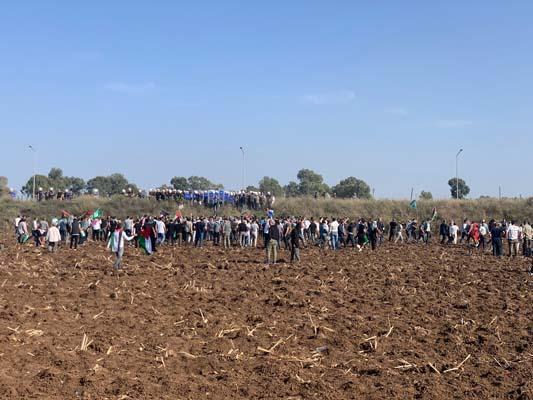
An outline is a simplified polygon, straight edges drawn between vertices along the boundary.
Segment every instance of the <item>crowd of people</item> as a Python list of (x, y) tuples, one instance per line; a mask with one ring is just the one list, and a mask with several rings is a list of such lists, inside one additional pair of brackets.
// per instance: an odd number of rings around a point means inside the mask
[[(121, 190), (121, 194), (126, 197), (149, 198), (159, 201), (171, 200), (181, 204), (199, 204), (216, 211), (220, 206), (227, 205), (233, 206), (241, 210), (247, 209), (257, 211), (267, 208), (273, 208), (276, 199), (274, 195), (269, 192), (265, 193), (257, 191), (196, 190), (179, 190), (170, 188), (166, 188), (143, 190), (134, 190), (130, 187)], [(56, 190), (52, 187), (46, 190), (39, 186), (36, 195), (37, 201), (60, 200), (72, 200), (75, 196), (73, 191), (68, 189), (63, 190), (61, 189)], [(94, 196), (110, 196), (110, 194), (103, 194), (97, 189), (90, 189), (87, 194)]]
[[(301, 246), (317, 246), (324, 249), (337, 250), (344, 248), (352, 248), (360, 252), (367, 248), (374, 251), (386, 240), (393, 243), (406, 242), (430, 244), (432, 237), (433, 218), (419, 222), (415, 219), (403, 222), (393, 219), (386, 225), (380, 218), (375, 219), (301, 218), (294, 217), (274, 218), (273, 211), (269, 210), (267, 215), (261, 218), (251, 215), (231, 217), (224, 216), (204, 217), (184, 217), (178, 212), (176, 216), (162, 215), (153, 217), (147, 215), (137, 218), (127, 216), (123, 221), (111, 216), (103, 218), (86, 215), (76, 217), (65, 213), (59, 218), (53, 218), (50, 224), (46, 219), (34, 219), (30, 221), (24, 215), (15, 219), (15, 230), (18, 242), (23, 244), (33, 238), (34, 246), (47, 246), (53, 253), (62, 245), (74, 249), (90, 240), (94, 242), (103, 241), (117, 254), (116, 268), (120, 267), (125, 241), (131, 241), (134, 247), (142, 248), (146, 254), (152, 254), (161, 245), (202, 247), (206, 245), (220, 246), (228, 249), (235, 246), (256, 248), (260, 243), (265, 250), (267, 263), (276, 263), (278, 250), (283, 248), (291, 252), (291, 262), (299, 261)], [(519, 225), (513, 221), (472, 221), (465, 219), (460, 226), (454, 221), (442, 220), (438, 228), (439, 242), (443, 245), (465, 244), (470, 252), (490, 252), (497, 257), (503, 257), (505, 250), (509, 257), (525, 256), (530, 257), (532, 251), (533, 229), (528, 220)]]

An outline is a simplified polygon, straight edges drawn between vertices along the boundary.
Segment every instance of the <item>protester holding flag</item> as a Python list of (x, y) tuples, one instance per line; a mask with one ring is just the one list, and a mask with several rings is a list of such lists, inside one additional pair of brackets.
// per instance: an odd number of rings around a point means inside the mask
[(122, 268), (122, 259), (124, 252), (124, 240), (130, 241), (135, 237), (129, 236), (123, 231), (120, 223), (117, 223), (115, 231), (111, 233), (107, 247), (115, 254), (115, 258), (114, 267), (117, 271)]

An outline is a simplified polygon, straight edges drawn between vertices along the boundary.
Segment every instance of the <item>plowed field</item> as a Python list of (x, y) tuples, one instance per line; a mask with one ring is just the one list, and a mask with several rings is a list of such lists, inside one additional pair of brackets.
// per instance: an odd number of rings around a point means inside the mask
[(373, 253), (344, 249), (336, 253), (312, 248), (302, 249), (302, 263), (291, 265), (288, 252), (280, 252), (281, 263), (265, 267), (263, 250), (239, 249), (161, 247), (155, 256), (145, 256), (133, 248), (126, 248), (123, 275), (112, 274), (112, 257), (103, 244), (89, 243), (75, 251), (61, 248), (56, 255), (5, 239), (0, 255), (0, 399), (256, 399), (367, 399), (533, 398), (533, 279), (525, 273), (526, 260), (497, 260), (490, 256), (468, 256), (464, 248), (386, 244)]

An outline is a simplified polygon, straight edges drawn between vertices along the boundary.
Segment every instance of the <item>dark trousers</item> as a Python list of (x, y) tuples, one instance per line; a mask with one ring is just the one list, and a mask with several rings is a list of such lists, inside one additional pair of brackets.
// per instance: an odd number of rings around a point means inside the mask
[(77, 249), (77, 247), (79, 240), (79, 234), (75, 234), (70, 236), (70, 246), (71, 250), (72, 248)]
[(479, 246), (480, 250), (483, 252), (485, 251), (486, 241), (485, 237), (484, 235), (480, 235)]
[(346, 245), (347, 247), (350, 242), (353, 248), (356, 244), (354, 239), (354, 235), (352, 234), (348, 234), (348, 238), (346, 242)]
[(92, 240), (95, 241), (99, 241), (100, 239), (100, 230), (97, 230), (93, 229), (92, 232)]
[(531, 256), (531, 250), (532, 240), (530, 239), (524, 238), (523, 241), (522, 252), (523, 250), (523, 255), (528, 257)]
[(293, 245), (291, 251), (291, 262), (296, 261), (294, 260), (300, 261), (299, 250), (299, 249), (297, 246)]
[(499, 257), (503, 256), (503, 248), (502, 239), (500, 238), (496, 238), (492, 240), (493, 250), (493, 255), (497, 257)]
[(204, 236), (204, 232), (198, 232), (197, 230), (195, 237), (195, 247), (202, 247), (203, 245)]

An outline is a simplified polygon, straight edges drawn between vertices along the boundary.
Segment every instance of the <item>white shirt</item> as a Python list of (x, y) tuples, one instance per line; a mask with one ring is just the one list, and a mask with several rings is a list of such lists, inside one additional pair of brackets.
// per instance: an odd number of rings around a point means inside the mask
[(162, 221), (158, 220), (156, 220), (156, 232), (159, 234), (164, 234), (165, 232), (165, 225)]
[[(115, 253), (119, 251), (119, 248), (124, 250), (124, 239), (128, 240), (129, 241), (133, 239), (133, 236), (129, 236), (123, 231), (116, 231), (114, 232), (113, 232), (109, 240), (107, 247), (112, 249), (111, 250)], [(120, 238), (120, 244), (119, 241), (119, 236)]]
[(51, 226), (48, 231), (46, 238), (46, 240), (50, 243), (55, 243), (60, 241), (61, 240), (61, 236), (59, 230), (56, 226)]
[(510, 240), (518, 240), (520, 230), (518, 226), (514, 225), (510, 225), (507, 230), (507, 238)]
[(337, 221), (333, 221), (329, 224), (330, 232), (333, 233), (337, 233), (338, 231), (339, 223)]
[(459, 229), (459, 227), (458, 226), (454, 224), (455, 225), (451, 225), (449, 229), (450, 235), (455, 237), (456, 236)]
[(251, 232), (255, 235), (257, 235), (259, 228), (258, 224), (255, 222), (253, 223), (252, 223), (250, 228)]
[(487, 228), (483, 225), (482, 224), (479, 228), (479, 231), (480, 235), (485, 236), (487, 233)]

